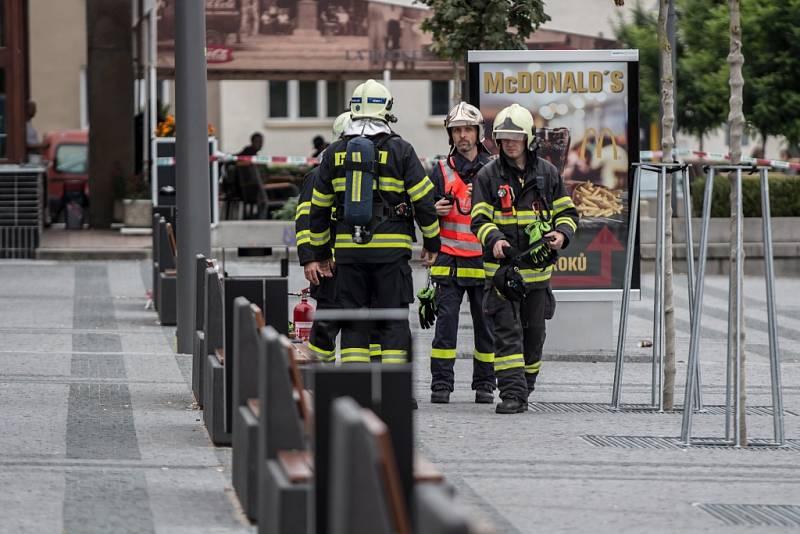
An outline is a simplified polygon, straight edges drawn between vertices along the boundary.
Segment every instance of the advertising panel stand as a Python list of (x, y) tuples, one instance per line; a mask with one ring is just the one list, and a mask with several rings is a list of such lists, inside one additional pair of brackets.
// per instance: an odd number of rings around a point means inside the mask
[[(562, 250), (551, 282), (558, 300), (556, 315), (548, 327), (548, 348), (559, 351), (614, 350), (614, 302), (621, 299), (625, 275), (625, 263), (629, 232), (635, 232), (632, 289), (633, 298), (639, 299), (640, 282), (638, 220), (631, 222), (629, 201), (633, 178), (630, 164), (639, 161), (638, 95), (638, 50), (521, 50), (517, 51), (469, 51), (467, 77), (469, 102), (479, 107), (485, 118), (488, 132), (496, 114), (511, 103), (518, 103), (533, 113), (539, 141), (538, 155), (550, 161), (559, 169), (581, 216), (578, 229), (568, 249)], [(487, 134), (487, 144), (494, 153), (498, 151)], [(575, 336), (575, 325), (580, 325), (582, 335)]]

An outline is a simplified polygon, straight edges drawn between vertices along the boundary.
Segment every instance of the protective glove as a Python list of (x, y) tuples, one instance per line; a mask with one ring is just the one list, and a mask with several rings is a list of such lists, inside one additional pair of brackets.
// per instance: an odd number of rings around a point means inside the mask
[(419, 300), (418, 312), (421, 329), (427, 329), (434, 325), (437, 313), (438, 312), (435, 297), (435, 287), (431, 284), (429, 279), (427, 286), (417, 292), (417, 297)]
[(542, 269), (556, 263), (558, 257), (557, 252), (549, 247), (549, 242), (543, 236), (552, 230), (552, 225), (544, 220), (538, 219), (527, 225), (523, 232), (529, 237), (529, 249), (528, 259), (532, 267), (538, 269)]

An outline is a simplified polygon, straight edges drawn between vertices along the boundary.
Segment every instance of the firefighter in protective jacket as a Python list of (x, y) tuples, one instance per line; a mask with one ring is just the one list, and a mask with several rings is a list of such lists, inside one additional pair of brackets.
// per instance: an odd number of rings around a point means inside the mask
[(474, 335), (472, 389), (476, 391), (475, 403), (493, 403), (495, 383), (493, 367), (494, 351), (491, 332), (482, 312), (485, 278), (481, 256), (481, 245), (470, 230), (471, 195), (475, 176), (489, 160), (488, 151), (484, 146), (484, 121), (479, 109), (462, 101), (450, 111), (444, 122), (451, 149), (446, 159), (438, 160), (430, 176), (436, 188), (436, 208), (439, 219), (442, 248), (431, 270), (432, 279), (436, 284), (437, 317), (431, 355), (431, 403), (448, 403), (450, 394), (454, 388), (454, 366), (456, 355), (458, 325), (461, 305), (465, 292), (469, 299)]
[[(310, 243), (309, 219), (314, 182), (318, 174), (319, 167), (316, 167), (305, 176), (298, 201), (295, 218), (296, 245), (300, 264), (306, 269), (313, 259)], [(311, 331), (308, 346), (321, 362), (331, 362), (335, 361), (336, 338), (340, 329), (339, 322), (330, 320), (314, 320)], [(318, 285), (311, 284), (311, 295), (317, 302), (317, 309), (322, 310), (339, 308), (336, 302), (336, 294), (335, 277), (320, 277)], [(339, 139), (350, 122), (350, 111), (338, 115), (334, 122), (332, 130), (332, 139)], [(380, 346), (376, 343), (370, 343), (370, 354), (372, 358), (380, 358)], [(330, 230), (335, 237), (335, 220), (331, 219)]]
[[(319, 278), (332, 276), (330, 217), (334, 207), (337, 221), (335, 238), (338, 304), (343, 308), (406, 308), (413, 300), (413, 286), (409, 261), (414, 233), (414, 218), (419, 225), (423, 236), (423, 261), (431, 265), (440, 249), (439, 225), (434, 206), (434, 186), (426, 175), (413, 147), (390, 129), (392, 98), (387, 88), (371, 79), (356, 88), (351, 99), (351, 122), (341, 139), (331, 144), (324, 153), (312, 194), (310, 214), (310, 243), (314, 260), (306, 266), (306, 275), (310, 282), (317, 283)], [(379, 326), (382, 363), (406, 363), (410, 343), (409, 323), (405, 321), (386, 321)], [(352, 323), (342, 328), (341, 362), (369, 362), (369, 324)]]
[(483, 246), (484, 268), (487, 282), (484, 310), (492, 325), (495, 353), (494, 368), (502, 401), (496, 408), (496, 413), (519, 413), (527, 410), (529, 394), (533, 391), (540, 368), (542, 351), (545, 338), (545, 320), (551, 318), (555, 310), (555, 302), (549, 283), (558, 250), (567, 246), (577, 228), (578, 213), (555, 167), (536, 155), (532, 113), (516, 103), (499, 111), (494, 121), (492, 135), (499, 148), (499, 157), (488, 164), (480, 171), (474, 184), (471, 228)]

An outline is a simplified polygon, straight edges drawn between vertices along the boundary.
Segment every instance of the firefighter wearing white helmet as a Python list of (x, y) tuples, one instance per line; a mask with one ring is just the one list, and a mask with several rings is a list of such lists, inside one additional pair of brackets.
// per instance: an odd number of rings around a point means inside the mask
[(547, 320), (553, 317), (555, 302), (549, 283), (558, 250), (567, 246), (577, 229), (578, 213), (555, 167), (544, 159), (537, 157), (533, 115), (519, 104), (512, 104), (499, 112), (493, 123), (492, 136), (499, 149), (499, 157), (488, 164), (480, 171), (474, 186), (471, 229), (482, 245), (486, 280), (484, 310), (492, 326), (495, 353), (494, 368), (502, 401), (496, 408), (497, 413), (509, 414), (527, 411), (528, 398), (534, 388), (540, 369)]
[(447, 157), (437, 162), (431, 174), (437, 197), (436, 208), (439, 219), (442, 248), (431, 270), (431, 277), (436, 286), (435, 295), (437, 311), (431, 357), (431, 403), (448, 403), (455, 381), (454, 370), (460, 309), (465, 293), (469, 299), (474, 335), (473, 367), (471, 387), (475, 392), (475, 403), (493, 403), (495, 383), (493, 367), (494, 352), (492, 335), (481, 308), (484, 296), (484, 274), (480, 243), (470, 231), (471, 194), (474, 180), (478, 172), (489, 161), (488, 152), (484, 146), (484, 121), (479, 109), (465, 102), (459, 102), (448, 114), (444, 123), (451, 149)]
[[(434, 206), (434, 188), (412, 146), (391, 130), (387, 122), (395, 120), (390, 114), (393, 101), (388, 89), (374, 80), (369, 80), (355, 89), (350, 102), (351, 122), (340, 139), (331, 144), (324, 154), (312, 195), (310, 211), (310, 243), (314, 261), (306, 265), (306, 276), (312, 284), (318, 284), (320, 279), (332, 276), (330, 219), (333, 208), (336, 214), (336, 234), (333, 242), (336, 252), (337, 300), (343, 308), (402, 308), (414, 301), (410, 263), (415, 219), (423, 236), (423, 261), (432, 264), (440, 248), (439, 227)], [(408, 320), (387, 322), (379, 329), (383, 363), (406, 363), (410, 339)], [(341, 345), (342, 362), (370, 362), (369, 324), (350, 324), (342, 328)]]
[[(318, 175), (318, 165), (304, 177), (296, 211), (295, 220), (296, 243), (299, 262), (305, 269), (313, 260), (310, 242), (309, 218), (314, 181)], [(315, 320), (312, 326), (308, 346), (318, 359), (324, 362), (331, 362), (335, 360), (335, 341), (340, 329), (339, 323), (332, 321), (321, 321)], [(311, 286), (311, 295), (317, 302), (317, 309), (336, 309), (336, 294), (335, 277), (321, 279), (319, 284)], [(350, 111), (339, 115), (334, 121), (332, 128), (332, 141), (340, 138), (350, 122)], [(330, 229), (335, 232), (335, 225), (330, 223)]]

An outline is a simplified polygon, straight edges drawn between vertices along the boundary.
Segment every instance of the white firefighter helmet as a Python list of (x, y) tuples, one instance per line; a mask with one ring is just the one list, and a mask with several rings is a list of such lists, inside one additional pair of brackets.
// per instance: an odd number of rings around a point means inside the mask
[(534, 120), (530, 111), (518, 104), (514, 103), (500, 111), (495, 118), (493, 124), (492, 136), (496, 144), (499, 139), (516, 139), (520, 140), (525, 139), (527, 148), (531, 149), (535, 139), (533, 130), (534, 124)]
[(391, 120), (388, 113), (392, 108), (393, 100), (390, 91), (383, 85), (371, 79), (370, 79), (356, 87), (350, 101), (350, 109), (353, 120), (365, 118), (369, 118), (387, 121)]
[(471, 104), (465, 102), (461, 102), (454, 106), (450, 111), (444, 121), (444, 125), (448, 132), (448, 136), (450, 139), (450, 144), (452, 144), (452, 138), (450, 134), (450, 129), (459, 126), (475, 126), (478, 130), (478, 142), (482, 144), (485, 139), (484, 126), (484, 119), (479, 109)]
[(336, 118), (333, 124), (332, 129), (332, 139), (334, 140), (339, 138), (347, 128), (350, 124), (351, 120), (351, 114), (349, 111), (341, 114)]

